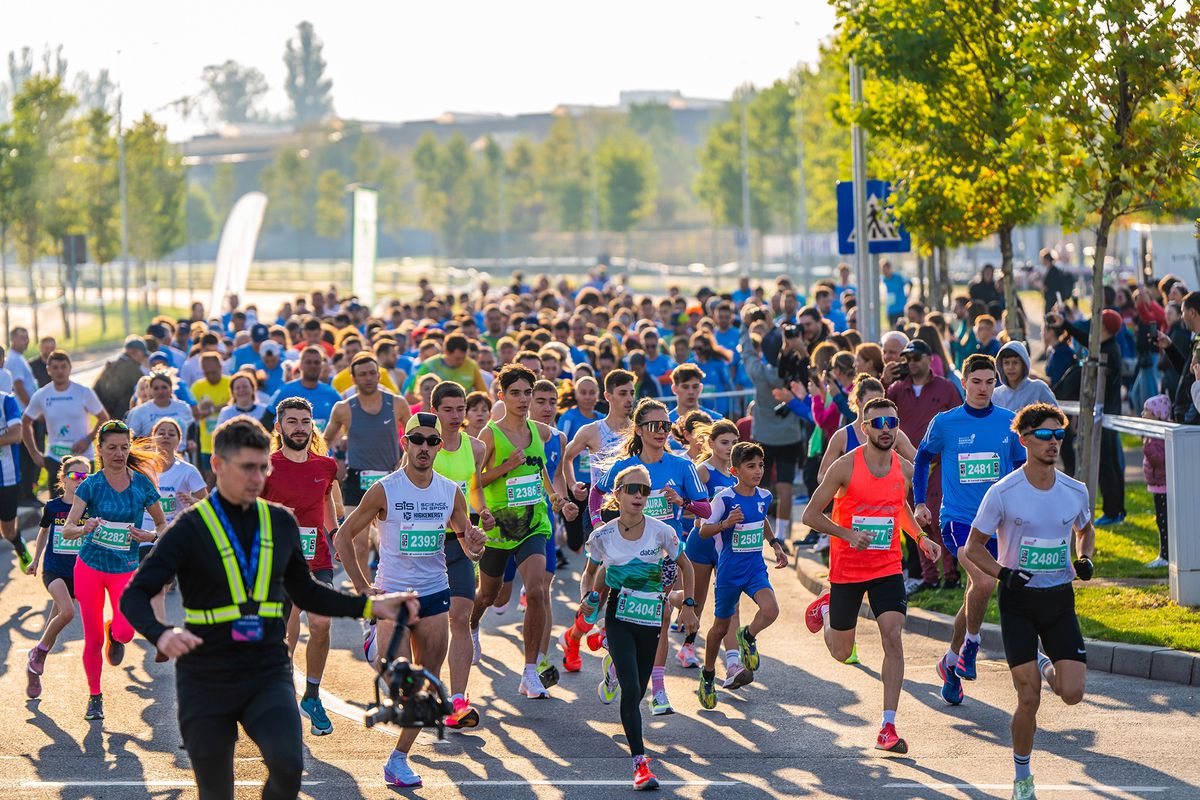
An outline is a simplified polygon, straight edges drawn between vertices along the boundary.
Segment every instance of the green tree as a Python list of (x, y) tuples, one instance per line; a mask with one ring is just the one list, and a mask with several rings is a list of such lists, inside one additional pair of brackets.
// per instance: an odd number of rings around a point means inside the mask
[(439, 236), (443, 251), (448, 254), (458, 255), (463, 252), (469, 232), (482, 216), (484, 205), (482, 180), (465, 138), (457, 133), (440, 146), (433, 134), (426, 134), (419, 140), (413, 155), (418, 201), (425, 225)]
[[(743, 119), (750, 117), (754, 99), (752, 90), (745, 88), (738, 92), (729, 107), (727, 116), (709, 129), (708, 137), (700, 152), (700, 170), (697, 176), (695, 188), (696, 194), (708, 208), (716, 224), (739, 227), (743, 225), (742, 184), (742, 153), (741, 144)], [(764, 168), (758, 163), (761, 143), (750, 140), (748, 167), (750, 178), (750, 226), (759, 232), (771, 229), (771, 208), (767, 185), (762, 180), (754, 181), (754, 176), (763, 174)], [(752, 121), (747, 128), (747, 137), (756, 127)]]
[(232, 59), (225, 62), (204, 67), (202, 77), (207, 93), (216, 106), (216, 116), (225, 122), (239, 123), (258, 118), (262, 114), (259, 104), (268, 91), (268, 85), (261, 71), (254, 67), (242, 65)]
[(211, 199), (203, 187), (196, 183), (189, 182), (185, 212), (186, 228), (189, 245), (194, 242), (209, 242), (216, 236), (217, 231), (216, 220)]
[(507, 209), (507, 223), (512, 231), (530, 232), (538, 230), (545, 208), (536, 173), (537, 152), (534, 143), (528, 138), (523, 136), (516, 139), (506, 154), (505, 205)]
[(597, 181), (603, 225), (608, 230), (627, 233), (652, 212), (657, 175), (649, 146), (632, 132), (605, 138), (597, 150), (596, 159)]
[(322, 172), (317, 178), (314, 229), (317, 236), (324, 238), (338, 238), (345, 232), (348, 220), (346, 205), (346, 178), (335, 170), (329, 169)]
[[(1200, 157), (1196, 142), (1200, 141), (1200, 82), (1195, 65), (1200, 64), (1200, 19), (1194, 9), (1180, 9), (1170, 0), (1100, 0), (1096, 3), (1073, 3), (1047, 45), (1074, 57), (1072, 74), (1057, 93), (1054, 112), (1061, 123), (1050, 138), (1064, 168), (1069, 189), (1063, 213), (1068, 223), (1091, 227), (1096, 239), (1092, 288), (1093, 300), (1088, 350), (1099, 354), (1104, 273), (1112, 225), (1124, 216), (1146, 210), (1190, 205), (1187, 194), (1194, 194)], [(1097, 368), (1090, 361), (1085, 369), (1080, 406), (1080, 435), (1084, 446), (1078, 474), (1086, 476), (1096, 454), (1092, 445), (1093, 411), (1098, 393)], [(1118, 379), (1120, 365), (1109, 364), (1109, 381)]]
[(278, 230), (285, 229), (294, 233), (299, 262), (304, 263), (306, 247), (306, 236), (314, 227), (315, 184), (312, 164), (307, 152), (293, 148), (285, 148), (276, 152), (274, 160), (263, 172), (260, 179), (262, 187), (269, 199), (266, 215), (267, 227)]
[(589, 161), (582, 147), (578, 122), (574, 118), (565, 116), (555, 120), (547, 136), (537, 148), (534, 171), (549, 213), (558, 231), (581, 232), (587, 225), (588, 205), (591, 189)]
[(303, 20), (297, 26), (297, 35), (286, 43), (284, 61), (287, 69), (286, 90), (292, 105), (293, 117), (300, 124), (318, 121), (333, 114), (332, 81), (325, 74), (327, 65), (323, 55), (323, 43), (316, 35), (312, 23)]
[(186, 243), (185, 203), (186, 197), (186, 172), (177, 148), (167, 141), (165, 127), (157, 122), (147, 113), (130, 128), (126, 135), (127, 211), (129, 234), (128, 240), (130, 252), (137, 260), (145, 278), (145, 262), (161, 259)]
[(215, 166), (210, 192), (218, 225), (223, 226), (236, 199), (237, 183), (235, 165), (231, 163), (220, 163)]

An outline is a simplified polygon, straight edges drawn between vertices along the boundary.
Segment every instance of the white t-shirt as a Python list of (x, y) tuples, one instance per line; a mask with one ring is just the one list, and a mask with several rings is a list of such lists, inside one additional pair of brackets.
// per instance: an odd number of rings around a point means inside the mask
[(629, 540), (622, 536), (616, 518), (595, 529), (587, 541), (587, 555), (590, 560), (606, 567), (606, 584), (615, 589), (626, 588), (643, 592), (661, 592), (661, 566), (664, 558), (678, 559), (684, 547), (673, 526), (658, 519), (647, 515), (641, 536), (636, 540)]
[(166, 407), (160, 407), (152, 401), (134, 407), (127, 413), (126, 420), (136, 437), (147, 437), (151, 435), (154, 426), (161, 418), (173, 418), (179, 423), (183, 434), (180, 444), (180, 450), (184, 450), (189, 425), (194, 421), (194, 416), (190, 406), (186, 403), (173, 397)]
[(991, 486), (986, 493), (971, 527), (997, 538), (999, 564), (1010, 569), (1026, 569), (1035, 576), (1028, 585), (1033, 588), (1046, 588), (1070, 583), (1075, 576), (1071, 555), (1073, 532), (1087, 525), (1092, 515), (1088, 492), (1084, 484), (1056, 470), (1054, 486), (1047, 490), (1039, 490), (1030, 484), (1023, 469), (1017, 469)]
[[(23, 382), (26, 392), (31, 395), (39, 387), (33, 374), (29, 363), (22, 354), (11, 350), (7, 352), (4, 365), (9, 372), (13, 381), (19, 381)], [(20, 406), (20, 400), (18, 396), (18, 403)]]
[[(96, 416), (104, 409), (94, 390), (71, 380), (65, 390), (59, 392), (52, 382), (36, 390), (32, 395), (23, 415), (33, 420), (44, 419), (47, 433), (44, 455), (60, 462), (69, 455), (74, 444), (90, 432), (89, 416)], [(93, 455), (93, 449), (90, 443), (84, 455), (90, 459)]]
[(11, 372), (5, 368), (0, 368), (0, 392), (16, 395), (13, 388), (13, 378)]
[(379, 523), (379, 564), (374, 586), (387, 591), (413, 590), (426, 595), (439, 593), (449, 588), (445, 555), (445, 531), (453, 512), (456, 498), (460, 491), (458, 484), (434, 472), (429, 486), (424, 489), (417, 488), (402, 469), (380, 478), (379, 483), (383, 485), (387, 503), (387, 518)]
[(237, 416), (245, 415), (250, 416), (256, 420), (260, 420), (263, 415), (266, 411), (267, 407), (264, 403), (256, 403), (251, 411), (239, 409), (234, 403), (230, 403), (222, 408), (218, 414), (217, 423), (219, 425)]
[[(177, 500), (177, 493), (182, 492), (193, 493), (207, 488), (205, 481), (198, 470), (189, 463), (177, 458), (171, 467), (158, 476), (158, 486), (160, 497), (159, 503), (169, 524), (185, 509)], [(146, 512), (141, 526), (143, 530), (154, 530), (154, 523), (150, 515)], [(154, 542), (145, 542), (140, 545), (144, 547), (152, 546)]]

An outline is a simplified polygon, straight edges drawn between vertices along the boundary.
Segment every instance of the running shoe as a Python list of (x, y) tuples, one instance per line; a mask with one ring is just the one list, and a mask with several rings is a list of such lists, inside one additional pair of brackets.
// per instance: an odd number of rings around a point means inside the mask
[(580, 653), (580, 645), (579, 641), (570, 636), (569, 629), (561, 634), (558, 639), (558, 643), (563, 652), (563, 663), (564, 669), (568, 672), (581, 672), (582, 664)]
[(647, 701), (653, 716), (669, 715), (674, 713), (665, 689), (661, 689), (653, 694)]
[(549, 694), (540, 681), (540, 676), (536, 683), (531, 682), (528, 677), (523, 676), (519, 686), (518, 693), (530, 699), (549, 699)]
[(900, 738), (893, 723), (888, 723), (883, 725), (878, 735), (875, 749), (898, 754), (905, 754), (908, 752), (907, 745), (904, 739)]
[(821, 535), (817, 543), (811, 547), (811, 552), (818, 553), (822, 553), (830, 549), (830, 538), (826, 535)]
[(684, 627), (679, 621), (675, 621), (670, 624), (669, 628), (670, 632), (675, 633), (679, 633), (684, 631)]
[(634, 788), (637, 790), (652, 790), (660, 788), (656, 777), (650, 770), (650, 759), (644, 757), (643, 760), (635, 766), (633, 778)]
[(604, 629), (597, 626), (588, 635), (586, 641), (590, 651), (595, 652), (603, 647), (607, 648)]
[(333, 730), (333, 726), (318, 697), (307, 697), (302, 699), (299, 705), (302, 715), (308, 718), (311, 724), (310, 730), (313, 735), (320, 736), (331, 734)]
[(27, 666), (28, 671), (33, 673), (39, 676), (43, 674), (45, 662), (48, 652), (40, 649), (36, 646), (29, 651)]
[(1158, 557), (1153, 560), (1145, 564), (1145, 567), (1150, 569), (1169, 567), (1169, 561), (1161, 557)]
[(803, 538), (797, 541), (796, 544), (803, 547), (810, 547), (818, 543), (820, 538), (820, 534), (814, 530), (810, 530), (810, 532)]
[(471, 665), (477, 665), (480, 663), (482, 655), (480, 639), (480, 633), (478, 628), (474, 628), (470, 630), (470, 634), (473, 651)]
[(816, 633), (821, 631), (824, 625), (824, 616), (823, 607), (829, 603), (830, 596), (830, 592), (825, 592), (810, 604), (806, 609), (805, 618), (806, 624), (811, 633)]
[(754, 681), (754, 675), (753, 671), (746, 668), (741, 664), (736, 662), (727, 669), (727, 677), (723, 683), (723, 688), (730, 690), (735, 690), (743, 686), (748, 685)]
[(857, 650), (857, 643), (855, 643), (852, 648), (852, 651), (850, 655), (843, 663), (849, 665), (856, 665), (861, 663), (858, 657)]
[(556, 569), (565, 569), (569, 567), (569, 562), (561, 549), (556, 552)]
[(977, 677), (976, 662), (981, 643), (968, 640), (964, 640), (960, 653), (959, 659), (954, 670), (957, 676), (965, 680), (974, 681)]
[(1121, 524), (1126, 520), (1126, 513), (1121, 513), (1116, 515), (1103, 515), (1094, 521), (1096, 526), (1113, 526)]
[(21, 572), (24, 573), (33, 562), (33, 555), (29, 553), (28, 549), (22, 546), (17, 552)]
[(377, 658), (376, 635), (377, 630), (375, 622), (371, 621), (363, 627), (363, 649), (364, 657), (369, 664), (374, 664)]
[(386, 785), (402, 788), (414, 788), (422, 785), (422, 778), (410, 767), (407, 757), (394, 750), (384, 767), (384, 777)]
[(453, 700), (454, 711), (446, 719), (445, 723), (446, 727), (452, 730), (458, 730), (477, 727), (480, 720), (479, 712), (469, 704), (469, 699), (465, 697), (460, 697)]
[(702, 669), (699, 680), (699, 686), (697, 690), (697, 696), (703, 709), (712, 709), (716, 707), (718, 700), (715, 690), (715, 674), (713, 678), (707, 678)]
[(503, 615), (507, 611), (511, 604), (512, 603), (506, 603), (499, 606), (493, 606), (492, 611), (494, 613), (497, 615)]
[(125, 651), (125, 645), (115, 640), (112, 635), (111, 629), (112, 621), (110, 620), (105, 623), (105, 657), (109, 664), (113, 666), (117, 666), (122, 662)]
[(615, 679), (610, 675), (610, 668), (612, 663), (611, 656), (606, 654), (602, 662), (602, 667), (603, 677), (597, 687), (597, 693), (600, 700), (603, 704), (611, 704), (615, 699), (619, 693), (619, 685)]
[(544, 669), (539, 669), (538, 677), (541, 684), (544, 688), (548, 689), (558, 684), (560, 678), (560, 674), (557, 668), (551, 664), (546, 664)]
[(697, 656), (694, 643), (684, 643), (680, 648), (677, 654), (677, 659), (682, 668), (695, 668), (700, 666), (700, 661)]
[(523, 586), (521, 590), (519, 600), (519, 609), (523, 612), (526, 610), (527, 606), (526, 592)]
[(100, 720), (104, 718), (103, 701), (102, 695), (98, 694), (90, 696), (84, 718), (87, 720)]
[(32, 670), (32, 668), (27, 668), (27, 683), (26, 694), (29, 699), (36, 699), (40, 696), (42, 689), (40, 675)]
[(1036, 800), (1036, 796), (1034, 786), (1034, 780), (1032, 775), (1023, 779), (1014, 781), (1012, 797), (1012, 800)]
[(759, 669), (759, 657), (755, 641), (748, 639), (748, 626), (743, 626), (736, 632), (736, 639), (743, 666), (752, 671)]
[(944, 657), (937, 662), (937, 673), (943, 682), (940, 692), (942, 698), (948, 705), (958, 705), (962, 703), (964, 698), (964, 692), (961, 680), (953, 669), (946, 669)]

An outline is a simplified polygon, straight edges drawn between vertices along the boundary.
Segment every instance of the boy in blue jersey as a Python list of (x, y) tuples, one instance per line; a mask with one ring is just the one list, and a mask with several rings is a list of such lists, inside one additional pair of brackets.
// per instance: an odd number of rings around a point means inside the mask
[[(962, 369), (966, 404), (934, 416), (918, 449), (914, 464), (915, 519), (924, 526), (930, 523), (933, 514), (925, 504), (931, 462), (941, 457), (943, 497), (940, 512), (941, 534), (945, 546), (954, 556), (967, 543), (972, 522), (988, 489), (1002, 478), (1022, 466), (1026, 459), (1025, 449), (1011, 427), (1015, 414), (991, 403), (998, 376), (993, 357), (976, 353), (967, 358)], [(956, 616), (949, 652), (938, 662), (937, 671), (944, 684), (940, 693), (947, 704), (956, 705), (963, 701), (962, 679), (975, 680), (976, 660), (980, 644), (980, 629), (988, 602), (995, 588), (995, 580), (981, 571), (970, 560), (962, 560), (968, 576), (963, 605)], [(994, 556), (995, 540), (990, 545)]]
[(738, 480), (734, 486), (720, 490), (713, 499), (708, 520), (700, 529), (700, 535), (707, 538), (717, 536), (718, 557), (714, 590), (714, 621), (706, 637), (705, 662), (700, 678), (698, 697), (703, 708), (712, 709), (718, 704), (715, 689), (715, 662), (720, 643), (727, 633), (741, 595), (745, 593), (757, 604), (758, 610), (753, 620), (738, 630), (736, 635), (743, 667), (731, 689), (750, 683), (760, 663), (755, 639), (778, 618), (779, 607), (769, 579), (762, 553), (764, 541), (771, 546), (777, 570), (787, 567), (788, 560), (766, 517), (773, 495), (759, 486), (765, 473), (763, 450), (759, 444), (743, 441), (734, 446), (731, 455), (731, 472)]
[(669, 414), (669, 421), (673, 424), (686, 417), (692, 411), (700, 411), (707, 414), (713, 422), (724, 418), (723, 414), (713, 409), (704, 407), (699, 403), (704, 384), (705, 373), (698, 365), (687, 363), (676, 367), (671, 373), (672, 388), (678, 402)]

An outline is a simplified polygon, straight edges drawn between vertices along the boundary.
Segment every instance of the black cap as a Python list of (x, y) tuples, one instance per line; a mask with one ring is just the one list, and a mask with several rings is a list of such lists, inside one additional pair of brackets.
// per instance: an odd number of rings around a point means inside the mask
[(262, 323), (257, 323), (250, 329), (251, 340), (254, 342), (261, 343), (266, 341), (270, 338), (270, 334), (268, 326)]
[(908, 345), (901, 351), (901, 354), (914, 354), (927, 357), (932, 355), (932, 351), (928, 344), (922, 340), (918, 339), (910, 340)]

